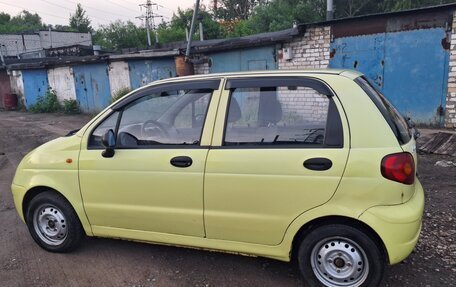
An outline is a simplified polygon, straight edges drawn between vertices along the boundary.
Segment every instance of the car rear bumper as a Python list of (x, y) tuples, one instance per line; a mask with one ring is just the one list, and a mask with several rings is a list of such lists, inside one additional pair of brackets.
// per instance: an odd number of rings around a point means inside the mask
[(370, 208), (363, 213), (359, 219), (375, 230), (383, 242), (388, 254), (389, 263), (394, 264), (398, 263), (405, 259), (413, 250), (418, 240), (421, 229), (421, 223), (424, 206), (424, 191), (419, 181), (416, 180), (414, 193), (410, 200), (402, 204), (390, 206), (377, 206)]

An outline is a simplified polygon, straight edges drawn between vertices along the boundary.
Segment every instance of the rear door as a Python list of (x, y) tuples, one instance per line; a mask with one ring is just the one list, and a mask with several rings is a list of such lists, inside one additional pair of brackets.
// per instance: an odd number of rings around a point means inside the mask
[(206, 237), (213, 239), (220, 239), (269, 245), (276, 245), (280, 243), (289, 224), (300, 214), (329, 200), (336, 190), (344, 169), (348, 155), (348, 133), (345, 119), (340, 117), (338, 110), (340, 105), (326, 85), (315, 79), (300, 77), (259, 77), (247, 79), (229, 79), (222, 94), (213, 137), (213, 145), (209, 151), (206, 167), (205, 182), (205, 219)]

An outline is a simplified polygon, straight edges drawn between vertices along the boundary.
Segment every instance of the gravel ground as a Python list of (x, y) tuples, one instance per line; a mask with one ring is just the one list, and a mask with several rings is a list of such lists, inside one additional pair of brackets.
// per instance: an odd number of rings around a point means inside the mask
[[(299, 274), (292, 265), (278, 261), (172, 247), (153, 245), (106, 239), (88, 238), (84, 241), (80, 249), (70, 254), (54, 254), (43, 251), (33, 241), (29, 235), (25, 225), (19, 219), (14, 208), (10, 187), (15, 168), (23, 155), (35, 147), (51, 139), (65, 134), (70, 130), (80, 127), (89, 120), (89, 116), (39, 115), (15, 112), (0, 112), (0, 286), (258, 286), (304, 286)], [(449, 160), (456, 161), (454, 157), (421, 154), (419, 158), (419, 176), (426, 192), (426, 204), (421, 237), (416, 249), (408, 259), (397, 265), (387, 267), (382, 286), (454, 286), (456, 281), (456, 225), (455, 221), (456, 185), (456, 167), (443, 168), (433, 165), (439, 160)], [(432, 130), (425, 133), (431, 134)]]

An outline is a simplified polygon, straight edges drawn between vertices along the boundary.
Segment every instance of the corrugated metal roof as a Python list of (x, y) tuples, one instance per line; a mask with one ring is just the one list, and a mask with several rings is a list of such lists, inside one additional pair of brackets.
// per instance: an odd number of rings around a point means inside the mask
[(6, 65), (9, 70), (17, 70), (36, 69), (40, 69), (49, 67), (67, 65), (71, 64), (92, 63), (107, 61), (108, 57), (107, 55), (92, 55), (90, 56), (83, 56), (61, 57), (35, 58), (29, 59), (9, 59), (6, 61)]

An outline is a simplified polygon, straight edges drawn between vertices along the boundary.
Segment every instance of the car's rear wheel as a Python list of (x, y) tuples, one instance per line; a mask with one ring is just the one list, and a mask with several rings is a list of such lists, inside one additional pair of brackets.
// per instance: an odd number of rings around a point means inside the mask
[(310, 231), (301, 242), (298, 253), (298, 259), (299, 267), (304, 278), (310, 286), (329, 286), (333, 287), (354, 286), (375, 286), (379, 285), (382, 279), (385, 264), (385, 260), (382, 251), (372, 238), (365, 233), (351, 226), (338, 224), (332, 224), (316, 228)]
[(65, 198), (56, 192), (46, 191), (35, 196), (29, 203), (26, 214), (26, 219), (27, 225), (32, 237), (36, 243), (46, 250), (53, 252), (58, 252), (62, 253), (71, 251), (78, 247), (84, 234), (81, 224), (74, 210)]

